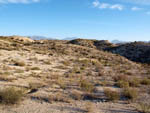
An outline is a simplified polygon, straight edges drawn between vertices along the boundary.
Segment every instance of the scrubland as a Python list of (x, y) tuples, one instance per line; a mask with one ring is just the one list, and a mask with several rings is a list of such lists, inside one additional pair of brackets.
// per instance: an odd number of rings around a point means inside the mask
[(82, 45), (79, 43), (72, 43), (72, 41), (54, 40), (20, 40), (19, 38), (5, 37), (0, 37), (0, 106), (0, 113), (150, 113), (150, 65), (147, 63), (134, 62), (118, 54), (115, 54), (110, 51), (105, 51), (105, 48), (116, 48), (117, 46), (104, 41), (98, 43), (98, 41), (94, 44), (92, 40), (82, 40)]

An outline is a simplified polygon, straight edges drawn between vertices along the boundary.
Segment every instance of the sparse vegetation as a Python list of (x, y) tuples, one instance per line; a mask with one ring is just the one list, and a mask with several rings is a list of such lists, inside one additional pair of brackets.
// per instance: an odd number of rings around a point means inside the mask
[[(13, 39), (8, 40), (7, 38), (0, 38), (0, 82), (1, 87), (0, 94), (0, 103), (9, 104), (15, 104), (19, 102), (22, 98), (27, 99), (23, 105), (24, 108), (29, 108), (30, 104), (33, 105), (33, 109), (36, 104), (39, 111), (38, 105), (41, 109), (46, 108), (47, 112), (50, 107), (50, 112), (53, 112), (54, 108), (58, 108), (62, 112), (87, 112), (92, 113), (100, 110), (104, 105), (104, 112), (109, 110), (111, 112), (110, 106), (115, 113), (122, 109), (126, 112), (131, 112), (133, 106), (145, 100), (149, 101), (150, 96), (149, 92), (150, 82), (150, 72), (149, 74), (150, 65), (146, 64), (139, 63), (131, 61), (117, 54), (112, 54), (111, 52), (107, 52), (103, 49), (113, 49), (118, 47), (121, 45), (113, 45), (106, 41), (88, 40), (80, 39), (82, 40), (77, 40), (78, 44), (76, 44), (76, 40), (72, 41), (53, 40), (34, 40), (33, 43), (28, 42), (26, 43), (22, 40), (18, 41)], [(139, 112), (143, 112), (145, 113), (149, 112), (149, 104), (140, 104), (138, 110)], [(24, 94), (19, 88), (26, 88), (25, 92), (26, 96)], [(21, 108), (17, 105), (18, 109), (17, 110)], [(28, 109), (24, 112), (29, 112)], [(131, 105), (127, 104), (130, 102)], [(6, 111), (4, 107), (4, 112)], [(6, 108), (9, 106), (5, 106)]]
[(128, 81), (128, 79), (127, 75), (117, 75), (119, 76), (114, 76), (114, 81), (117, 81), (115, 82), (120, 81)]
[(62, 62), (65, 66), (69, 66), (70, 64), (70, 62), (68, 61), (64, 61)]
[(94, 91), (94, 85), (88, 81), (86, 80), (81, 80), (80, 82), (80, 86), (83, 91), (91, 92)]
[(30, 82), (29, 85), (29, 90), (30, 88), (32, 92), (32, 90), (37, 90), (39, 88), (43, 87), (45, 85), (43, 83), (37, 82)]
[(150, 85), (150, 79), (146, 78), (145, 77), (142, 81), (141, 79), (141, 84), (146, 85)]
[(59, 88), (66, 89), (67, 85), (64, 81), (65, 80), (59, 79), (57, 81), (56, 80), (57, 84), (61, 87)]
[(124, 88), (128, 88), (129, 87), (129, 83), (126, 81), (121, 80), (117, 82), (116, 85), (117, 87)]
[(38, 67), (32, 67), (31, 70), (40, 70), (40, 68)]
[(91, 102), (89, 102), (85, 104), (85, 110), (88, 112), (86, 113), (91, 113), (95, 112), (95, 107), (93, 103)]
[(140, 84), (140, 80), (137, 78), (135, 77), (130, 80), (129, 81), (129, 85), (132, 87), (138, 87)]
[(100, 81), (100, 85), (105, 86), (107, 86), (109, 84), (107, 80), (103, 80), (105, 81)]
[(123, 95), (125, 98), (133, 101), (137, 99), (138, 95), (138, 93), (137, 89), (133, 88), (125, 88), (123, 91)]
[(137, 107), (137, 111), (139, 111), (141, 113), (150, 113), (150, 104), (144, 103), (139, 103)]
[(22, 98), (24, 96), (23, 91), (24, 90), (17, 89), (13, 87), (9, 87), (11, 88), (5, 88), (7, 89), (0, 90), (0, 102), (6, 104), (15, 104), (19, 102)]
[(66, 95), (59, 93), (54, 94), (56, 95), (50, 95), (49, 98), (49, 102), (55, 102), (53, 101), (57, 102), (61, 102), (70, 103), (71, 101), (71, 99), (67, 97), (66, 96)]
[(83, 94), (81, 92), (77, 91), (73, 91), (71, 94), (71, 97), (76, 100), (82, 100), (83, 98)]
[(112, 89), (107, 88), (103, 90), (105, 91), (104, 92), (106, 96), (108, 99), (109, 100), (113, 101), (118, 100), (120, 99), (120, 95), (119, 92), (111, 90)]
[(24, 70), (18, 69), (14, 71), (16, 72), (14, 73), (24, 73)]
[(13, 61), (15, 66), (25, 66), (26, 65), (24, 61), (19, 61), (15, 60)]

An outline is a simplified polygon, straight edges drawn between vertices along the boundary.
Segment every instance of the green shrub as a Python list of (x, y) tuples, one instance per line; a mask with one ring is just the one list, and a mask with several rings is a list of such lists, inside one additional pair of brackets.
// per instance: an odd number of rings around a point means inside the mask
[(95, 91), (93, 90), (95, 89), (93, 84), (85, 80), (81, 80), (80, 82), (80, 86), (82, 90), (89, 92)]
[(141, 84), (146, 85), (150, 85), (150, 79), (146, 78), (144, 78), (141, 82)]
[(103, 90), (105, 91), (104, 92), (107, 98), (112, 101), (117, 100), (121, 99), (120, 98), (120, 96), (118, 92), (117, 91), (113, 91), (107, 88)]
[(129, 85), (132, 87), (138, 87), (140, 83), (140, 80), (138, 78), (134, 78), (129, 81)]
[(129, 82), (128, 82), (121, 80), (117, 82), (116, 85), (117, 87), (124, 88), (128, 88), (129, 86)]
[(123, 95), (126, 99), (131, 100), (136, 100), (138, 96), (138, 91), (136, 89), (132, 88), (125, 88), (123, 91)]
[(6, 104), (15, 104), (21, 100), (21, 99), (24, 95), (22, 90), (19, 90), (12, 87), (8, 88), (7, 88), (3, 90), (0, 90), (0, 102)]

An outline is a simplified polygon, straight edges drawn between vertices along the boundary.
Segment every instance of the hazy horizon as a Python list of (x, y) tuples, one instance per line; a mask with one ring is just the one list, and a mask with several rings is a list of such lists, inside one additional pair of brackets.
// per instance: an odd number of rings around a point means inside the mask
[(69, 37), (73, 37), (90, 39), (105, 40), (136, 41), (150, 41), (150, 32), (149, 34), (150, 26), (150, 0), (91, 0), (0, 0), (0, 35), (8, 36), (12, 35), (29, 36), (42, 36), (54, 38), (63, 39)]

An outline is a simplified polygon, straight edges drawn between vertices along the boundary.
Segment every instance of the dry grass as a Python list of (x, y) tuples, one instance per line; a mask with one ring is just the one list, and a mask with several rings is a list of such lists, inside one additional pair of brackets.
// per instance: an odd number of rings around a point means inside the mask
[(113, 101), (118, 100), (120, 99), (120, 95), (119, 92), (111, 90), (112, 89), (107, 88), (103, 90), (105, 91), (104, 92), (106, 96), (108, 99), (109, 100)]
[(46, 86), (42, 83), (40, 82), (30, 82), (29, 85), (29, 89), (33, 90), (36, 89)]
[(141, 79), (141, 84), (146, 85), (150, 85), (150, 79), (146, 78), (145, 77), (142, 81)]
[[(93, 111), (92, 103), (102, 101), (105, 95), (107, 98), (103, 100), (108, 100), (112, 101), (119, 100), (119, 104), (124, 103), (125, 99), (132, 100), (136, 100), (138, 91), (133, 90), (128, 87), (135, 87), (139, 89), (143, 94), (149, 91), (142, 92), (140, 88), (147, 90), (149, 86), (143, 86), (149, 84), (149, 79), (143, 79), (140, 85), (138, 79), (149, 75), (145, 75), (146, 69), (142, 68), (141, 64), (135, 63), (129, 61), (123, 57), (109, 53), (97, 50), (96, 48), (89, 49), (88, 47), (71, 45), (66, 43), (66, 41), (64, 45), (61, 40), (59, 43), (56, 41), (46, 41), (41, 44), (36, 43), (28, 45), (23, 45), (24, 47), (20, 47), (20, 51), (10, 51), (10, 58), (6, 57), (7, 55), (2, 54), (1, 58), (4, 56), (6, 60), (3, 62), (6, 67), (0, 67), (1, 69), (13, 73), (4, 73), (11, 75), (9, 76), (0, 76), (0, 80), (4, 80), (0, 83), (7, 83), (10, 79), (10, 77), (13, 77), (17, 79), (16, 81), (12, 81), (9, 85), (18, 85), (27, 87), (28, 82), (32, 81), (28, 87), (29, 91), (28, 95), (36, 95), (37, 97), (41, 96), (46, 95), (46, 99), (50, 93), (49, 100), (51, 102), (58, 102), (57, 106), (60, 104), (65, 106), (66, 104), (65, 102), (73, 101), (72, 105), (79, 102), (82, 104), (81, 107), (86, 109), (87, 112), (95, 113), (95, 107)], [(14, 57), (19, 55), (17, 54), (21, 54), (19, 56), (21, 61), (16, 61), (12, 62), (11, 59), (17, 59)], [(103, 91), (104, 86), (109, 86), (111, 89), (104, 89), (104, 96)], [(83, 106), (86, 102), (90, 102), (90, 104)], [(114, 88), (114, 84), (119, 87), (120, 88)], [(96, 103), (95, 105), (97, 108), (99, 104)], [(122, 94), (119, 92), (123, 90)], [(144, 108), (142, 105), (142, 109), (148, 109)], [(7, 50), (5, 50), (6, 54), (7, 54)], [(35, 71), (39, 69), (41, 71)], [(104, 102), (100, 104), (106, 104)], [(107, 102), (109, 104), (113, 102)], [(15, 54), (14, 56), (11, 53)], [(1, 71), (2, 73), (5, 71)], [(123, 98), (119, 97), (123, 96)], [(8, 65), (13, 64), (15, 65)], [(123, 106), (124, 104), (120, 105)]]
[(19, 61), (15, 60), (13, 61), (15, 66), (25, 66), (26, 65), (24, 61)]
[(65, 66), (69, 66), (70, 64), (70, 62), (68, 61), (62, 61), (62, 62)]
[(57, 92), (59, 93), (57, 93), (54, 95), (50, 95), (49, 98), (49, 102), (61, 102), (70, 103), (71, 101), (71, 99), (65, 95), (61, 93)]
[(63, 79), (59, 78), (58, 79), (56, 82), (60, 87), (60, 88), (65, 89), (67, 88), (67, 85)]
[(81, 92), (77, 91), (72, 91), (71, 96), (74, 100), (82, 100), (83, 98), (83, 94)]
[(0, 90), (0, 102), (6, 104), (15, 104), (19, 102), (22, 98), (24, 95), (22, 90), (11, 87), (9, 88), (5, 88), (7, 89)]
[(43, 63), (49, 65), (51, 64), (51, 61), (49, 60), (44, 60)]
[(93, 105), (95, 104), (91, 102), (87, 102), (85, 105), (85, 109), (87, 113), (94, 113), (96, 109), (95, 105)]
[(99, 82), (100, 85), (105, 86), (109, 85), (109, 82), (106, 80)]
[(122, 88), (128, 88), (129, 86), (129, 82), (121, 80), (119, 81), (117, 81), (116, 86)]
[(140, 85), (140, 81), (139, 78), (134, 77), (134, 79), (133, 77), (130, 81), (129, 79), (129, 85), (132, 87), (138, 87)]
[(24, 73), (24, 70), (18, 69), (17, 70), (16, 69), (14, 73)]
[(16, 78), (11, 77), (7, 75), (2, 74), (1, 76), (0, 74), (0, 81), (4, 81), (11, 82), (14, 80), (16, 80)]
[(122, 93), (125, 98), (133, 101), (137, 99), (138, 95), (138, 93), (137, 89), (133, 88), (125, 88)]
[(122, 80), (123, 81), (128, 81), (128, 76), (126, 75), (117, 75), (119, 76), (114, 76), (113, 78), (115, 82)]
[(150, 104), (143, 103), (139, 103), (137, 107), (137, 111), (139, 111), (141, 113), (150, 113)]
[(40, 70), (40, 68), (38, 67), (32, 67), (31, 70)]
[(91, 92), (95, 90), (94, 85), (88, 81), (86, 80), (81, 80), (80, 83), (81, 90), (88, 92)]

